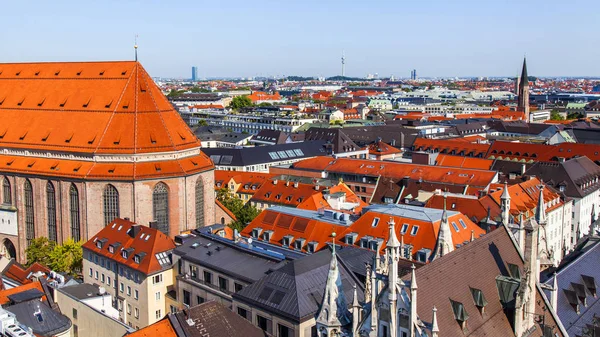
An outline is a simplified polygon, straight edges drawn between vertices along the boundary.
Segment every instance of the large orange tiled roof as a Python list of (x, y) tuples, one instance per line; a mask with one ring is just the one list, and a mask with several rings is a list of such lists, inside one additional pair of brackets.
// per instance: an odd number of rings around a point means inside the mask
[(49, 275), (51, 271), (49, 268), (37, 262), (36, 262), (27, 268), (25, 268), (19, 264), (15, 263), (11, 264), (9, 268), (4, 272), (4, 276), (20, 283), (21, 284), (28, 284), (33, 282), (28, 278), (31, 273), (40, 272), (44, 273), (47, 275)]
[(321, 171), (377, 177), (381, 176), (400, 179), (407, 177), (416, 180), (449, 184), (475, 186), (481, 188), (487, 187), (494, 179), (497, 173), (494, 171), (460, 168), (453, 170), (443, 167), (382, 161), (378, 161), (342, 158), (334, 159), (330, 157), (316, 157), (296, 162), (291, 167), (296, 170), (315, 171)]
[[(156, 254), (170, 251), (175, 248), (174, 241), (158, 230), (145, 226), (141, 226), (127, 220), (119, 219), (115, 219), (112, 223), (106, 226), (83, 245), (84, 248), (93, 252), (148, 275), (150, 275), (165, 268), (165, 266), (160, 264)], [(133, 249), (126, 259), (120, 254), (123, 249)], [(134, 260), (134, 255), (139, 254), (144, 255), (138, 264)], [(110, 245), (119, 243), (112, 253), (108, 250)], [(104, 241), (100, 249), (97, 244), (98, 240)]]
[(441, 166), (459, 167), (466, 168), (479, 169), (490, 170), (493, 164), (493, 160), (460, 156), (456, 156), (441, 154), (440, 153), (436, 159), (436, 165)]
[[(331, 233), (336, 232), (339, 244), (346, 245), (344, 238), (347, 234), (356, 236), (353, 245), (360, 246), (360, 239), (367, 238), (381, 241), (384, 249), (389, 235), (389, 228), (388, 223), (392, 218), (396, 224), (396, 230), (398, 238), (403, 237), (405, 245), (411, 245), (413, 254), (424, 247), (433, 251), (440, 228), (441, 211), (405, 205), (380, 205), (367, 208), (364, 214), (354, 221), (344, 222), (329, 218), (325, 215), (316, 216), (314, 212), (295, 211), (290, 208), (282, 207), (275, 207), (264, 211), (243, 230), (241, 234), (245, 236), (251, 236), (254, 229), (260, 228), (262, 232), (267, 231), (272, 231), (269, 243), (282, 247), (284, 237), (291, 237), (289, 248), (295, 248), (295, 241), (304, 239), (301, 251), (307, 252), (307, 242), (317, 242), (317, 250), (323, 248), (331, 239)], [(448, 220), (450, 224), (454, 223), (457, 227), (451, 226), (453, 244), (462, 244), (471, 240), (472, 235), (477, 238), (486, 233), (466, 216), (458, 212), (448, 211)]]
[(453, 139), (437, 139), (417, 138), (412, 146), (415, 151), (434, 151), (442, 153), (454, 154), (458, 155), (475, 157), (479, 155), (483, 157), (491, 146), (488, 144), (475, 144)]
[(487, 154), (487, 158), (494, 159), (520, 161), (524, 162), (547, 161), (556, 161), (560, 158), (569, 159), (580, 156), (586, 156), (591, 160), (597, 163), (600, 163), (600, 145), (592, 144), (570, 143), (562, 143), (555, 145), (538, 144), (502, 141), (495, 141), (491, 146)]
[(2, 118), (0, 129), (0, 147), (18, 149), (103, 154), (132, 154), (175, 151), (199, 147), (200, 143), (141, 65), (133, 61), (117, 62), (30, 63), (0, 64), (0, 111)]

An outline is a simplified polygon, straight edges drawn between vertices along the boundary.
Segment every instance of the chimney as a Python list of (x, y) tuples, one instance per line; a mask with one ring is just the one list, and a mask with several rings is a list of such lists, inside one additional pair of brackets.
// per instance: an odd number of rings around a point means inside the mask
[(320, 187), (319, 185), (315, 185), (314, 188), (316, 191), (319, 191)]
[(149, 227), (152, 228), (157, 229), (157, 221), (150, 221), (149, 223)]
[(294, 182), (294, 188), (298, 188), (299, 184), (298, 182)]
[(524, 175), (526, 171), (526, 165), (524, 162), (521, 166), (521, 175)]
[(274, 179), (273, 182), (274, 185), (277, 185), (278, 181), (278, 179)]

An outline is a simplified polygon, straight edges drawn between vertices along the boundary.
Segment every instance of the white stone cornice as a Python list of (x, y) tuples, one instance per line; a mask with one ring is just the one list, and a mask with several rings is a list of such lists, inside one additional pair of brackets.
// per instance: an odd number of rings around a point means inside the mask
[(17, 149), (1, 148), (0, 153), (6, 155), (33, 158), (44, 158), (62, 160), (72, 160), (94, 162), (151, 162), (176, 160), (196, 156), (200, 154), (200, 147), (178, 151), (150, 153), (132, 154), (87, 154), (52, 151), (54, 152), (44, 151), (37, 151)]

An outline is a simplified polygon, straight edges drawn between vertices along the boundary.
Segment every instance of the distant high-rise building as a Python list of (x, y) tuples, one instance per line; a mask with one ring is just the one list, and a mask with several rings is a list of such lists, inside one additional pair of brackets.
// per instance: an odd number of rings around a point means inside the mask
[(193, 66), (192, 69), (192, 75), (191, 80), (193, 81), (197, 81), (198, 79), (198, 68), (195, 66)]
[(518, 101), (517, 110), (525, 112), (526, 121), (529, 121), (529, 86), (528, 75), (527, 70), (526, 59), (524, 59), (522, 71), (519, 85), (518, 90)]
[(346, 57), (345, 59), (345, 54), (343, 51), (341, 60), (342, 70), (342, 77), (345, 77), (345, 63)]
[(416, 69), (413, 69), (411, 72), (411, 80), (416, 80), (417, 78), (417, 74)]

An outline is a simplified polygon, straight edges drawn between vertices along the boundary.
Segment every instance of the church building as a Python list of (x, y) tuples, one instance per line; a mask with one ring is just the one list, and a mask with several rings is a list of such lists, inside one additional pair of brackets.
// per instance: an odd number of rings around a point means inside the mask
[(44, 237), (59, 243), (71, 238), (86, 241), (118, 217), (154, 227), (172, 237), (184, 231), (212, 224), (214, 220), (213, 163), (200, 149), (200, 142), (138, 61), (117, 62), (25, 63), (0, 64), (0, 239), (3, 252), (21, 261), (25, 260), (25, 250), (33, 238)]

